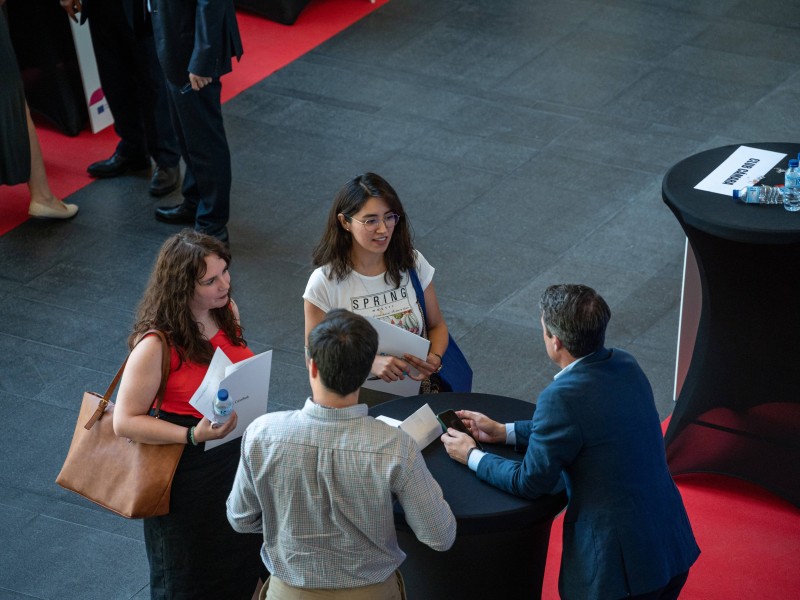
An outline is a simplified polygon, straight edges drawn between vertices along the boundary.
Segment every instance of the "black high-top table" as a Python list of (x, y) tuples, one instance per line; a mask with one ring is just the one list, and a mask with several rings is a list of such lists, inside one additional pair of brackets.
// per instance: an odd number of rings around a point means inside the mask
[[(800, 507), (800, 212), (790, 213), (778, 205), (745, 205), (725, 196), (693, 188), (740, 146), (732, 145), (701, 152), (676, 164), (665, 175), (662, 188), (663, 200), (676, 216), (686, 234), (697, 265), (701, 294), (699, 321), (691, 360), (666, 433), (667, 457), (671, 473), (712, 472), (741, 478), (763, 486)], [(751, 143), (741, 145), (785, 153), (786, 157), (761, 181), (766, 185), (782, 184), (789, 158), (797, 158), (800, 143)]]
[[(427, 465), (439, 485), (457, 520), (457, 538), (453, 547), (447, 552), (436, 552), (418, 541), (406, 523), (401, 508), (396, 505), (395, 520), (399, 543), (408, 557), (401, 567), (409, 598), (428, 600), (483, 600), (490, 598), (540, 599), (552, 519), (566, 506), (566, 495), (562, 493), (531, 501), (513, 496), (483, 482), (467, 467), (451, 459), (447, 454), (441, 441), (437, 439), (422, 451)], [(531, 419), (536, 405), (521, 400), (488, 394), (468, 393), (444, 393), (400, 398), (372, 407), (369, 412), (373, 416), (385, 415), (402, 421), (427, 402), (436, 414), (450, 408), (475, 410), (501, 422)], [(513, 447), (487, 444), (483, 448), (488, 452), (522, 461), (522, 455), (514, 452)]]

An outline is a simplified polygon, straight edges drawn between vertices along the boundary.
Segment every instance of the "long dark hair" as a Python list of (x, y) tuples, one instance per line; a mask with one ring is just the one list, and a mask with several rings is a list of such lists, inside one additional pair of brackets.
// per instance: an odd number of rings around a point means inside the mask
[[(161, 248), (143, 296), (139, 304), (135, 324), (127, 342), (131, 348), (148, 329), (158, 329), (164, 332), (170, 342), (178, 351), (181, 359), (203, 364), (210, 363), (214, 350), (208, 340), (203, 337), (190, 309), (189, 303), (194, 294), (196, 282), (204, 277), (206, 270), (205, 256), (216, 255), (230, 265), (231, 257), (227, 248), (218, 239), (189, 229), (185, 229), (167, 239)], [(211, 315), (218, 326), (235, 345), (245, 346), (246, 344), (229, 302), (225, 307), (211, 309)]]
[(314, 267), (328, 266), (330, 270), (328, 278), (343, 281), (353, 269), (351, 251), (353, 242), (351, 234), (343, 228), (337, 217), (341, 213), (349, 220), (359, 211), (370, 198), (379, 198), (385, 201), (391, 210), (401, 217), (394, 229), (390, 243), (384, 254), (386, 269), (385, 280), (399, 286), (402, 278), (401, 273), (415, 268), (415, 260), (411, 228), (397, 194), (390, 184), (379, 175), (368, 172), (356, 177), (343, 186), (338, 192), (330, 209), (323, 235), (313, 252), (312, 261)]

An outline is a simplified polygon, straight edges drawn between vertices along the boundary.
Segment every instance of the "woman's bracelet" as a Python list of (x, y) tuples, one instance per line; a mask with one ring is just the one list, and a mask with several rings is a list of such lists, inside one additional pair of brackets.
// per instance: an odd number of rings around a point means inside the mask
[(196, 446), (198, 445), (198, 442), (195, 440), (194, 433), (196, 426), (192, 426), (187, 429), (187, 434), (186, 438), (187, 440), (187, 444), (190, 444)]
[(443, 356), (435, 352), (431, 352), (431, 354), (438, 357), (440, 361), (440, 365), (438, 367), (433, 373), (438, 373), (442, 370), (443, 364)]

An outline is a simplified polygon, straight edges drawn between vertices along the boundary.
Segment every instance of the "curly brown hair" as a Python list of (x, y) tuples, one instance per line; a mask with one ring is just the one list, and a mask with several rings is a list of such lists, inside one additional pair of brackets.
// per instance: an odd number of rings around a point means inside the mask
[[(171, 345), (175, 346), (181, 359), (201, 364), (209, 364), (214, 352), (209, 341), (202, 335), (189, 307), (189, 302), (194, 295), (196, 283), (204, 277), (207, 268), (205, 258), (211, 255), (216, 255), (230, 265), (231, 259), (230, 253), (223, 243), (213, 237), (189, 229), (185, 229), (167, 239), (161, 247), (148, 283), (138, 307), (135, 323), (127, 343), (131, 349), (144, 333), (151, 329), (158, 329), (165, 333)], [(246, 346), (246, 342), (242, 336), (242, 329), (236, 319), (229, 301), (226, 306), (210, 310), (215, 322), (235, 345)]]
[(351, 234), (342, 227), (338, 219), (340, 213), (349, 221), (371, 197), (383, 199), (392, 211), (401, 217), (394, 229), (390, 243), (384, 254), (386, 268), (385, 281), (399, 287), (401, 281), (401, 274), (416, 267), (411, 227), (406, 218), (402, 205), (396, 192), (388, 182), (379, 175), (368, 172), (356, 177), (343, 186), (336, 196), (329, 212), (324, 233), (314, 250), (312, 256), (313, 267), (330, 266), (329, 279), (344, 280), (353, 269), (351, 251), (353, 242)]

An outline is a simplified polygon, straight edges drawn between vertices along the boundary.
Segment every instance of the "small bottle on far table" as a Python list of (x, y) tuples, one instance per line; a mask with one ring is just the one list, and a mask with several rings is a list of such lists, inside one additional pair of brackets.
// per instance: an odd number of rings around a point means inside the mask
[(783, 193), (783, 206), (788, 211), (795, 212), (800, 210), (800, 167), (797, 159), (790, 159), (788, 168), (785, 173), (785, 183)]

